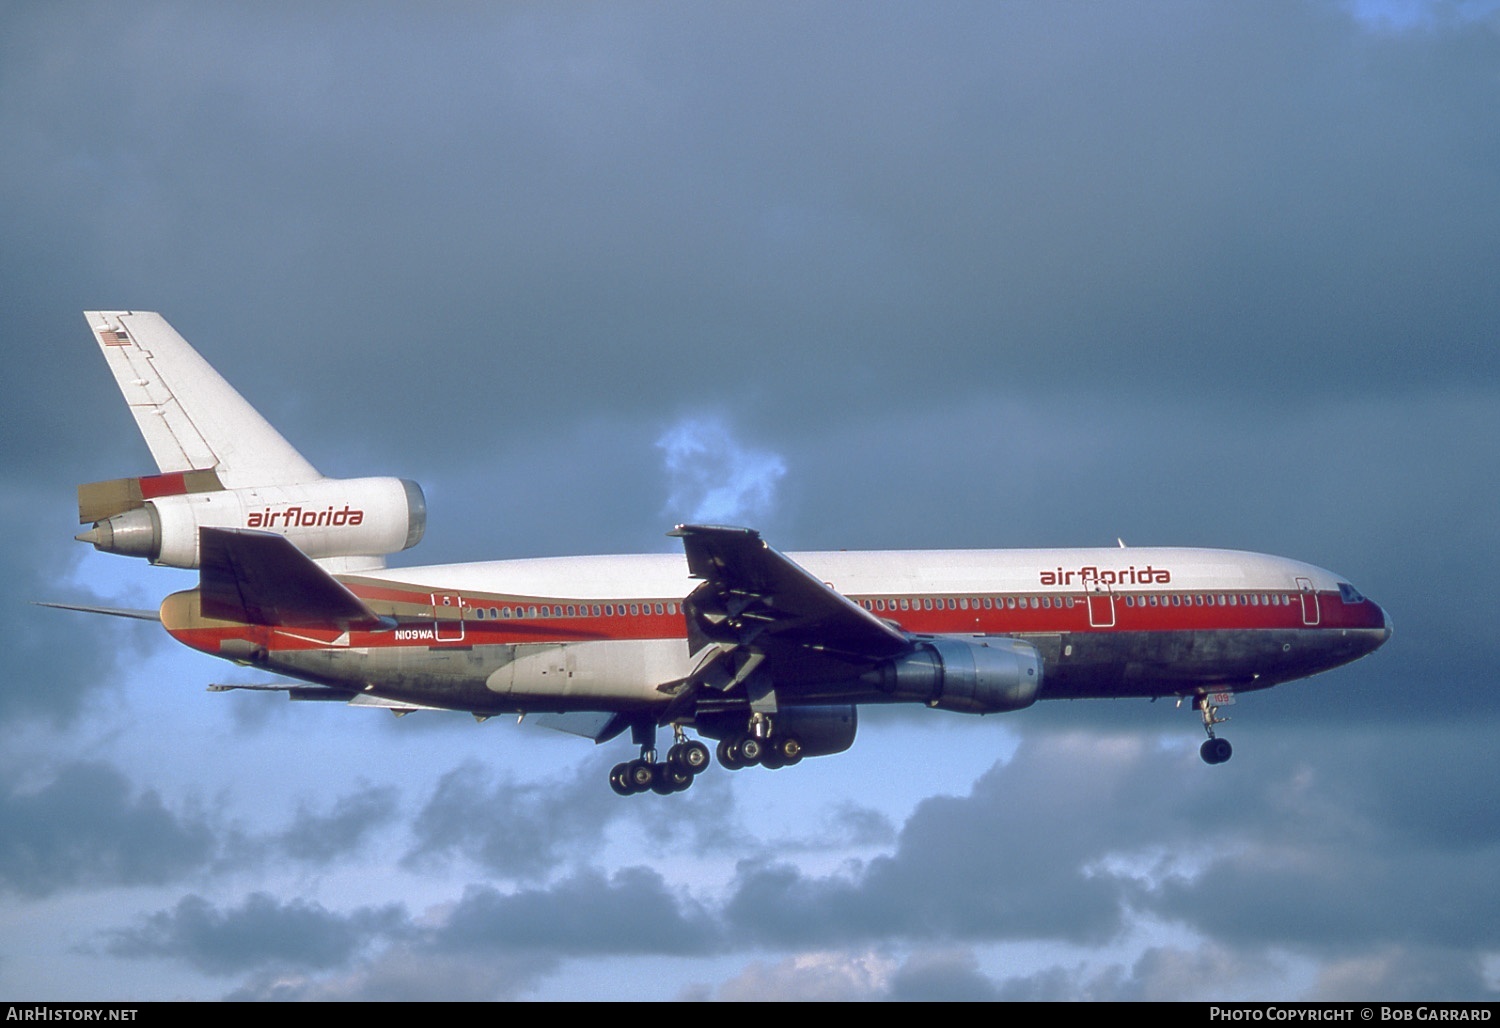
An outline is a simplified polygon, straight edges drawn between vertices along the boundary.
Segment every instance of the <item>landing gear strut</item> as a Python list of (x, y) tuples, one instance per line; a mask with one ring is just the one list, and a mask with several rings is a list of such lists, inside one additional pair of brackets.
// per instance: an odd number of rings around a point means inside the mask
[(663, 762), (657, 762), (654, 724), (638, 725), (633, 728), (633, 740), (641, 747), (638, 759), (614, 765), (609, 776), (610, 785), (619, 796), (649, 791), (664, 795), (682, 791), (691, 786), (695, 777), (710, 765), (709, 749), (701, 741), (688, 741), (681, 726), (673, 723), (674, 743)]
[(1208, 738), (1200, 747), (1200, 757), (1204, 762), (1212, 765), (1226, 762), (1232, 756), (1232, 746), (1226, 739), (1216, 738), (1213, 726), (1226, 722), (1228, 717), (1218, 717), (1218, 707), (1210, 702), (1208, 695), (1198, 695), (1194, 701), (1194, 706), (1200, 711)]

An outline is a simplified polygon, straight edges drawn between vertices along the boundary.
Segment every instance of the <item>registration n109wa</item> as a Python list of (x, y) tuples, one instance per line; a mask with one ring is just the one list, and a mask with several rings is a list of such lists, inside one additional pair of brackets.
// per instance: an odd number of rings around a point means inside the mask
[(749, 527), (678, 525), (683, 553), (568, 557), (392, 568), (385, 559), (420, 542), (428, 511), (415, 482), (385, 477), (339, 479), (322, 476), (156, 312), (96, 311), (86, 319), (156, 463), (157, 473), (79, 486), (80, 539), (100, 550), (199, 572), (198, 587), (167, 596), (157, 611), (66, 604), (52, 606), (157, 620), (177, 641), (284, 680), (210, 689), (251, 689), (405, 713), (430, 710), (519, 715), (603, 743), (629, 732), (637, 754), (613, 767), (608, 782), (620, 794), (685, 790), (714, 760), (728, 769), (785, 767), (852, 746), (861, 704), (909, 703), (969, 715), (1018, 711), (1044, 699), (1175, 697), (1199, 711), (1207, 737), (1200, 754), (1211, 765), (1230, 759), (1231, 745), (1214, 731), (1233, 696), (1309, 676), (1370, 654), (1392, 635), (1386, 612), (1338, 575), (1299, 561), (1249, 552), (1186, 548), (780, 552)]

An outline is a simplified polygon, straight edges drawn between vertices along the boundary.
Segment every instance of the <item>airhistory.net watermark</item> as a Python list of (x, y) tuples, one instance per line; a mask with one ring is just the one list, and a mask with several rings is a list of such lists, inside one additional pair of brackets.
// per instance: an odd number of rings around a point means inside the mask
[(7, 1005), (5, 1016), (5, 1021), (134, 1021), (139, 1008), (111, 1006), (62, 1006), (47, 1004)]

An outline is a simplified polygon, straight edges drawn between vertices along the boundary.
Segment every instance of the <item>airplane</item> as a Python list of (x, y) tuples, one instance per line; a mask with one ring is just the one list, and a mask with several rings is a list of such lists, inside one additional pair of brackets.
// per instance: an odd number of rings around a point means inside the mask
[[(156, 312), (91, 311), (85, 317), (158, 468), (158, 473), (79, 486), (80, 542), (161, 565), (199, 570), (198, 587), (170, 594), (155, 611), (55, 603), (48, 606), (153, 620), (189, 648), (292, 680), (208, 686), (213, 691), (244, 689), (395, 711), (465, 711), (480, 721), (507, 713), (603, 743), (629, 732), (639, 755), (612, 767), (608, 782), (619, 795), (684, 791), (711, 763), (708, 739), (721, 766), (779, 768), (851, 748), (861, 704), (907, 703), (978, 715), (1022, 710), (1040, 699), (1174, 697), (1199, 712), (1207, 735), (1199, 754), (1210, 765), (1229, 760), (1233, 748), (1214, 731), (1235, 695), (1310, 676), (1370, 654), (1392, 636), (1390, 617), (1340, 576), (1297, 560), (1230, 550), (1145, 547), (780, 553), (748, 527), (677, 525), (684, 553), (564, 557), (394, 568), (385, 559), (421, 541), (428, 511), (419, 485), (397, 478), (334, 479), (321, 475)], [(663, 759), (655, 746), (662, 727), (674, 740)]]

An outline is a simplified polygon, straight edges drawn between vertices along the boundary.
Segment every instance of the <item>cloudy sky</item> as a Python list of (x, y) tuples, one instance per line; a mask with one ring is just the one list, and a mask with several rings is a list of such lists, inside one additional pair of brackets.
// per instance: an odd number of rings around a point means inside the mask
[[(4, 432), (0, 745), (0, 996), (7, 998), (1496, 998), (1500, 990), (1500, 699), (1492, 608), (1500, 485), (1500, 4), (1487, 0), (1069, 3), (991, 4), (0, 4), (0, 278)], [(86, 308), (159, 309), (326, 474), (411, 476), (427, 488), (430, 530), (405, 563), (674, 548), (664, 531), (689, 516), (754, 523), (781, 549), (1182, 544), (1269, 551), (1337, 570), (1392, 612), (1396, 639), (1364, 662), (1236, 704), (1229, 765), (1202, 765), (1198, 717), (1161, 702), (1056, 703), (985, 719), (917, 710), (868, 712), (853, 750), (782, 771), (711, 772), (682, 796), (615, 798), (603, 778), (629, 741), (599, 747), (529, 725), (205, 692), (245, 672), (179, 648), (156, 627), (27, 606), (32, 598), (150, 606), (194, 578), (74, 544), (75, 484), (154, 470), (79, 314)]]

